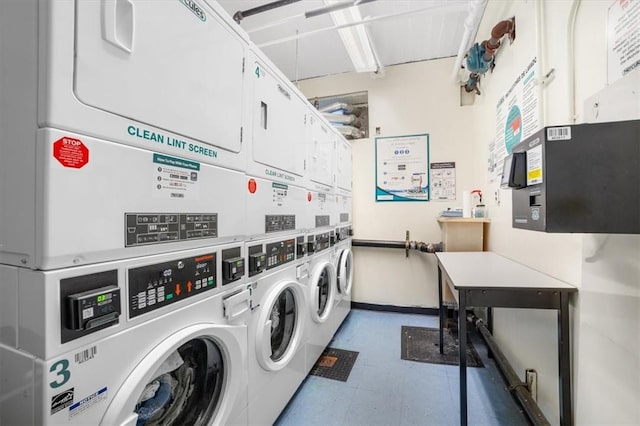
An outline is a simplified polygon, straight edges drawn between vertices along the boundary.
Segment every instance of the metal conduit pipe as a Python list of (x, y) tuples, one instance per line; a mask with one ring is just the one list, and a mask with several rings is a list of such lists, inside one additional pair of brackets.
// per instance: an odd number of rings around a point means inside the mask
[(236, 23), (240, 24), (241, 20), (247, 17), (268, 11), (277, 8), (291, 4), (301, 0), (279, 0), (260, 6), (250, 9), (243, 11), (238, 11), (232, 16)]
[(377, 0), (354, 0), (335, 4), (313, 10), (311, 11), (305, 12), (305, 18), (310, 18), (328, 13), (339, 10), (363, 4), (372, 2)]
[(498, 346), (493, 336), (481, 318), (478, 318), (475, 314), (469, 313), (466, 318), (470, 322), (474, 324), (481, 335), (492, 354), (499, 369), (509, 384), (509, 389), (513, 391), (534, 426), (549, 426), (551, 425), (537, 404), (533, 399), (525, 383), (521, 381), (507, 359)]
[(352, 246), (357, 247), (393, 248), (398, 249), (403, 249), (407, 251), (412, 250), (416, 250), (421, 252), (432, 253), (444, 251), (442, 242), (436, 243), (428, 243), (413, 241), (400, 241), (370, 240), (352, 239)]

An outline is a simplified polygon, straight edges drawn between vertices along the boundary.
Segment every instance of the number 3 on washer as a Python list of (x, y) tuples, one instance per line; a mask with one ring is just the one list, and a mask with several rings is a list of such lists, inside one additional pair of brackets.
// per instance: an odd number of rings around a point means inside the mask
[(62, 359), (51, 365), (49, 372), (54, 373), (55, 371), (58, 380), (50, 382), (50, 388), (57, 388), (64, 385), (70, 379), (71, 373), (68, 368), (69, 368), (69, 361), (66, 359)]

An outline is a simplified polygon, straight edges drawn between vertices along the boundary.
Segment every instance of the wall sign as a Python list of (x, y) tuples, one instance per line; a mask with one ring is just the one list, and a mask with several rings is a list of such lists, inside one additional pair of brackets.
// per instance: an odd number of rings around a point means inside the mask
[(607, 81), (609, 85), (640, 66), (640, 0), (616, 0), (610, 7), (608, 11), (607, 30)]
[(456, 181), (455, 162), (438, 162), (430, 164), (431, 176), (431, 200), (456, 200)]
[(429, 159), (429, 134), (389, 137), (379, 137), (375, 139), (376, 167), (376, 201), (429, 201), (429, 189), (430, 185), (428, 169)]
[(490, 183), (501, 177), (503, 159), (511, 153), (514, 146), (534, 133), (541, 127), (540, 116), (540, 87), (536, 82), (537, 60), (535, 56), (515, 77), (512, 84), (505, 94), (501, 97), (496, 106), (496, 139), (489, 144), (489, 162), (488, 166)]

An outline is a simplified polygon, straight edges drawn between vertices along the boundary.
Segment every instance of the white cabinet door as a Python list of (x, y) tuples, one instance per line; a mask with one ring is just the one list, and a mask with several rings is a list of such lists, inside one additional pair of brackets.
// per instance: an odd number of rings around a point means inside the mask
[(257, 60), (249, 71), (253, 73), (254, 89), (252, 101), (253, 123), (252, 157), (255, 162), (300, 176), (304, 175), (305, 148), (304, 144), (306, 104), (275, 73)]
[(350, 143), (342, 139), (339, 139), (337, 145), (337, 172), (336, 170), (337, 178), (337, 187), (342, 190), (351, 191), (352, 189), (352, 149)]
[(193, 0), (155, 1), (127, 0), (76, 1), (75, 64), (74, 89), (77, 97), (87, 105), (218, 147), (233, 152), (240, 152), (241, 142), (244, 42), (213, 10)]
[(334, 168), (333, 166), (334, 150), (336, 139), (334, 134), (327, 124), (312, 113), (308, 122), (309, 128), (308, 137), (309, 149), (308, 147), (309, 161), (309, 179), (314, 183), (328, 186), (332, 186), (334, 182)]

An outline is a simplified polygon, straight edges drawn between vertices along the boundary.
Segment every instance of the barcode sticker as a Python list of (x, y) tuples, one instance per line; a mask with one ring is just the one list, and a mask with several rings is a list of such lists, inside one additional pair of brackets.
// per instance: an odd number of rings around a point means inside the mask
[(97, 346), (93, 346), (93, 347), (87, 349), (80, 352), (76, 353), (74, 359), (76, 363), (81, 364), (94, 358), (97, 354)]
[(556, 127), (547, 129), (547, 138), (549, 141), (562, 140), (571, 140), (571, 127), (568, 126), (564, 127)]

